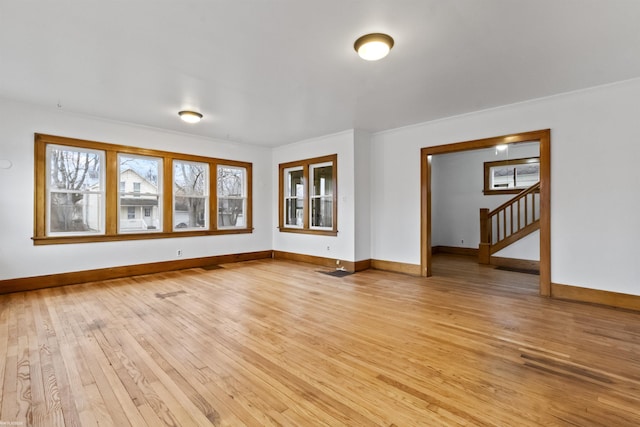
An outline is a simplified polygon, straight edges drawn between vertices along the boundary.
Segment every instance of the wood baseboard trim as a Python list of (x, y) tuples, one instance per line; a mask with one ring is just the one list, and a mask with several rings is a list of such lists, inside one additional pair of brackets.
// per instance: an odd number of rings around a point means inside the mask
[(370, 260), (356, 261), (358, 262), (340, 260), (339, 264), (337, 263), (335, 258), (330, 258), (280, 251), (273, 251), (273, 258), (285, 260), (308, 263), (325, 267), (331, 268), (344, 267), (345, 271), (353, 272), (362, 271), (370, 268)]
[(478, 257), (478, 248), (471, 248), (448, 246), (439, 245), (432, 247), (432, 254), (436, 254), (440, 253), (449, 254), (469, 256)]
[(527, 260), (511, 258), (507, 258), (491, 256), (490, 260), (490, 264), (495, 266), (511, 268), (518, 269), (533, 270), (540, 271), (540, 262), (533, 260)]
[[(0, 280), (0, 294), (10, 293), (83, 283), (107, 280), (133, 276), (209, 266), (221, 264), (271, 258), (304, 262), (333, 268), (337, 265), (335, 259), (280, 251), (263, 251), (187, 259), (116, 267), (56, 274), (4, 280)], [(551, 288), (551, 296), (557, 299), (597, 304), (612, 307), (640, 311), (640, 296), (552, 283)], [(340, 264), (349, 272), (363, 271), (370, 268), (420, 277), (420, 265), (372, 259), (354, 262), (342, 260)], [(492, 264), (506, 262), (510, 267), (529, 268), (537, 261), (492, 257)]]
[(355, 271), (357, 272), (366, 270), (370, 268), (371, 268), (371, 260), (369, 259), (365, 260), (357, 261), (355, 263)]
[[(348, 271), (353, 272), (362, 271), (371, 268), (386, 271), (411, 275), (416, 276), (420, 276), (420, 265), (408, 264), (396, 262), (370, 259), (355, 262), (347, 261), (341, 261), (341, 265)], [(328, 258), (302, 254), (279, 251), (273, 251), (273, 258), (278, 259), (309, 263), (326, 267), (333, 268), (337, 266), (335, 258)]]
[(573, 301), (590, 303), (625, 309), (640, 311), (640, 296), (607, 291), (598, 290), (562, 284), (551, 283), (551, 294), (552, 298)]
[(0, 280), (0, 294), (40, 289), (82, 283), (107, 280), (125, 277), (202, 267), (219, 264), (270, 258), (272, 257), (272, 250), (256, 252), (233, 254), (151, 263), (81, 271), (47, 275), (4, 280)]
[(410, 264), (390, 261), (378, 260), (373, 259), (371, 262), (371, 268), (386, 271), (400, 273), (415, 276), (421, 276), (421, 269), (420, 265)]

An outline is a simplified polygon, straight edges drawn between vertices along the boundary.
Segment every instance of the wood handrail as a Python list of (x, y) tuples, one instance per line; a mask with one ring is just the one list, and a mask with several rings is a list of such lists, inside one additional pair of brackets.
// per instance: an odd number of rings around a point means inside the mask
[[(489, 264), (491, 255), (534, 231), (539, 229), (539, 217), (536, 219), (536, 199), (535, 195), (540, 193), (540, 183), (538, 182), (518, 194), (492, 211), (485, 208), (480, 209), (480, 229), (479, 262), (483, 264)], [(521, 209), (522, 201), (525, 209)], [(495, 235), (494, 232), (494, 221), (495, 223)]]
[(530, 187), (525, 189), (519, 193), (511, 199), (494, 209), (488, 212), (488, 216), (489, 218), (495, 215), (500, 211), (513, 204), (519, 200), (534, 192), (539, 193), (540, 189), (540, 181)]

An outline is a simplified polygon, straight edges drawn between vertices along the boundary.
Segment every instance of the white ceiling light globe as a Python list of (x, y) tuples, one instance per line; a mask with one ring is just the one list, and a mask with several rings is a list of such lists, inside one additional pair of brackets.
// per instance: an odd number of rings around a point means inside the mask
[(182, 120), (188, 123), (197, 123), (201, 120), (203, 116), (200, 113), (192, 111), (180, 111), (178, 114)]
[(384, 58), (390, 51), (394, 44), (393, 39), (388, 35), (380, 33), (374, 33), (372, 34), (368, 34), (361, 37), (354, 43), (354, 48), (362, 59), (373, 61)]

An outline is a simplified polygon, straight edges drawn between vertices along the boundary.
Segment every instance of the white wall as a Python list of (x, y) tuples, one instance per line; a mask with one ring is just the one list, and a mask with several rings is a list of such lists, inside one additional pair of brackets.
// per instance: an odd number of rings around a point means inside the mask
[(355, 261), (366, 260), (371, 259), (371, 165), (371, 134), (357, 129), (354, 136), (354, 152), (355, 162), (354, 166), (355, 178), (355, 257)]
[[(8, 169), (0, 168), (0, 280), (14, 278), (146, 263), (175, 260), (177, 248), (183, 250), (183, 259), (271, 249), (272, 199), (270, 149), (197, 137), (66, 113), (59, 110), (50, 110), (0, 99), (0, 160), (9, 160), (13, 165)], [(254, 232), (250, 234), (192, 237), (119, 242), (111, 242), (34, 246), (30, 238), (33, 234), (34, 192), (34, 133), (42, 133), (117, 144), (252, 162), (254, 179), (253, 186)]]
[[(355, 216), (366, 203), (360, 198), (356, 203), (355, 190), (367, 187), (355, 181), (365, 174), (361, 158), (356, 162), (354, 156), (366, 151), (353, 130), (273, 149), (202, 138), (49, 110), (7, 101), (0, 101), (0, 165), (12, 162), (12, 168), (0, 168), (0, 280), (175, 259), (176, 249), (183, 249), (185, 258), (273, 249), (352, 261), (358, 260), (368, 252), (366, 239), (360, 239), (365, 228), (356, 230)], [(637, 213), (640, 209), (640, 174), (636, 173), (640, 156), (640, 119), (640, 78), (615, 84), (383, 132), (372, 135), (370, 148), (371, 258), (419, 265), (420, 261), (420, 148), (541, 129), (551, 128), (551, 275), (552, 282), (640, 295), (640, 265), (637, 261), (640, 224)], [(33, 246), (31, 238), (33, 231), (33, 132), (254, 162), (254, 234), (198, 237), (122, 242)], [(278, 232), (277, 227), (277, 167), (279, 163), (324, 155), (338, 153), (338, 236), (316, 236)]]
[[(303, 141), (279, 147), (273, 150), (272, 180), (273, 246), (274, 250), (336, 259), (346, 261), (355, 261), (355, 230), (354, 159), (354, 130), (344, 132), (315, 139)], [(280, 232), (278, 228), (278, 182), (279, 164), (294, 161), (318, 157), (337, 153), (338, 219), (338, 236), (326, 236), (284, 232)]]
[(372, 258), (415, 264), (420, 264), (420, 148), (549, 128), (551, 132), (551, 279), (555, 283), (640, 295), (640, 264), (638, 260), (640, 232), (640, 176), (637, 171), (640, 154), (640, 119), (640, 78), (615, 84), (470, 114), (379, 133), (373, 136), (373, 189), (372, 196), (373, 224)]
[[(498, 152), (494, 149), (485, 149), (436, 155), (432, 156), (432, 246), (451, 246), (478, 249), (480, 232), (479, 217), (479, 208), (493, 209), (512, 198), (515, 194), (497, 195), (483, 195), (484, 162), (533, 157), (539, 156), (539, 144), (535, 143), (510, 144), (507, 150)], [(518, 245), (511, 245), (506, 249), (495, 254), (496, 256), (531, 260), (539, 260), (539, 238), (537, 239), (522, 239)]]

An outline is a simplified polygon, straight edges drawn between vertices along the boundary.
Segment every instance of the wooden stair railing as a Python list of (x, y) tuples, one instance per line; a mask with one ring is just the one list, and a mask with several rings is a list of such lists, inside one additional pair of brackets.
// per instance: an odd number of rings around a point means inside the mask
[(518, 240), (539, 229), (540, 209), (540, 182), (524, 190), (511, 199), (492, 211), (484, 208), (480, 208), (480, 227), (479, 264), (490, 264), (491, 255), (508, 246)]

